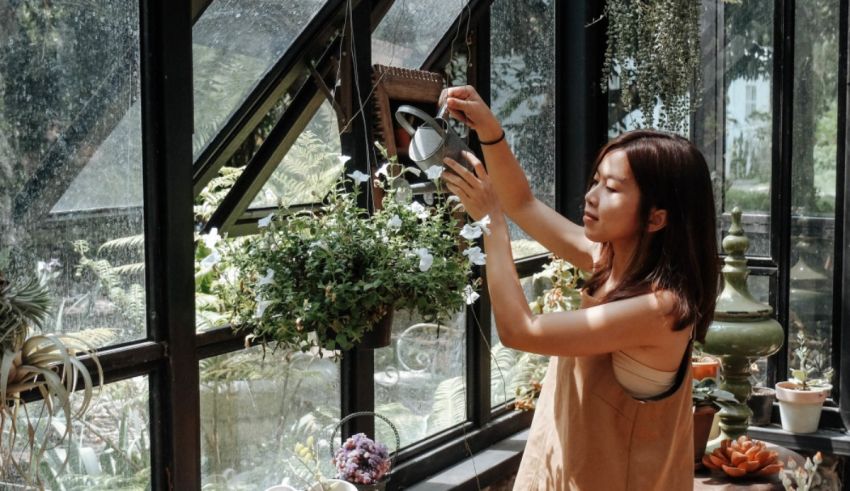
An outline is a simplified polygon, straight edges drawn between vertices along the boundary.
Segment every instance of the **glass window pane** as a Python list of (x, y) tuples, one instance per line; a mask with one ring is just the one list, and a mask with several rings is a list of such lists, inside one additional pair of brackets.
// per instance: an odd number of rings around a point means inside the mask
[(326, 0), (291, 0), (286, 2), (257, 0), (214, 0), (195, 23), (192, 30), (193, 44), (194, 110), (195, 132), (193, 140), (194, 154), (196, 158), (265, 74), (283, 54)]
[[(64, 444), (50, 447), (44, 453), (40, 476), (46, 489), (60, 489), (71, 491), (147, 490), (151, 488), (150, 477), (151, 455), (148, 381), (144, 376), (105, 385), (99, 395), (94, 398), (83, 419), (73, 422), (70, 439), (71, 445)], [(58, 437), (64, 426), (62, 416), (56, 416), (50, 426), (40, 425), (40, 431), (46, 429)], [(42, 405), (40, 401), (26, 404), (31, 417), (40, 413)], [(0, 481), (2, 489), (14, 489), (23, 488), (20, 481)], [(18, 420), (19, 426), (19, 439), (26, 434), (25, 418), (21, 415)], [(72, 396), (72, 404), (79, 402), (82, 393), (78, 392)], [(8, 435), (4, 426), (3, 440), (6, 445)], [(63, 463), (67, 458), (67, 465), (63, 468)]]
[(138, 1), (98, 1), (80, 3), (16, 2), (3, 4), (4, 37), (0, 47), (0, 182), (0, 269), (10, 281), (17, 284), (35, 276), (38, 269), (44, 271), (53, 302), (52, 315), (43, 330), (79, 333), (97, 346), (139, 339), (145, 336), (145, 306), (142, 191)]
[[(723, 211), (731, 211), (733, 207), (739, 207), (746, 214), (761, 215), (769, 228), (772, 141), (771, 136), (773, 122), (771, 93), (773, 64), (772, 51), (774, 20), (773, 2), (768, 0), (757, 0), (738, 4), (725, 4), (724, 83), (726, 105), (725, 112), (724, 156), (722, 165), (723, 187), (722, 203)], [(753, 244), (747, 254), (754, 255), (767, 255), (769, 244), (766, 239), (747, 232)]]
[(751, 256), (768, 256), (770, 252), (770, 207), (772, 164), (772, 97), (774, 3), (770, 0), (754, 0), (740, 3), (719, 3), (716, 8), (708, 9), (703, 17), (703, 31), (718, 32), (721, 38), (705, 34), (703, 43), (719, 41), (720, 52), (703, 47), (703, 100), (695, 115), (696, 125), (694, 139), (706, 158), (715, 180), (715, 194), (719, 217), (717, 237), (719, 241), (731, 223), (730, 211), (735, 207), (742, 209), (744, 226), (751, 244), (747, 254)]
[[(466, 356), (465, 315), (459, 315), (451, 322), (437, 329), (436, 325), (428, 323), (399, 311), (394, 314), (391, 346), (375, 350), (375, 402), (376, 412), (390, 419), (399, 430), (402, 446), (407, 446), (434, 434), (466, 421), (466, 385), (465, 372)], [(376, 435), (381, 442), (393, 442), (394, 438), (390, 429), (376, 420)]]
[(796, 6), (794, 44), (793, 138), (791, 162), (792, 168), (792, 261), (790, 279), (789, 369), (800, 368), (800, 361), (795, 357), (793, 349), (802, 342), (797, 336), (804, 333), (810, 362), (815, 369), (814, 377), (819, 377), (831, 366), (832, 346), (832, 311), (835, 226), (838, 105), (838, 52), (839, 0), (825, 0), (816, 2), (799, 2)]
[[(519, 2), (495, 1), (491, 8), (491, 70), (492, 108), (505, 130), (507, 139), (525, 172), (534, 195), (548, 206), (555, 207), (555, 105), (554, 2)], [(510, 230), (514, 246), (514, 257), (518, 258), (546, 251), (543, 247), (532, 240), (512, 222)]]
[(325, 101), (310, 122), (278, 165), (272, 175), (254, 199), (250, 208), (276, 207), (280, 204), (287, 205), (310, 203), (320, 201), (331, 188), (343, 169), (343, 164), (340, 160), (341, 149), (336, 116), (330, 103)]
[[(502, 346), (494, 318), (491, 314), (491, 376), (491, 407), (499, 406), (515, 399), (518, 388), (523, 389), (529, 387), (532, 381), (540, 382), (548, 364), (548, 357), (519, 351)], [(542, 290), (534, 288), (533, 276), (520, 279), (528, 303), (542, 294)]]
[[(202, 488), (206, 490), (234, 491), (263, 489), (285, 481), (299, 489), (309, 488), (310, 474), (318, 467), (324, 477), (334, 477), (328, 442), (340, 415), (340, 386), (339, 365), (327, 358), (319, 358), (309, 353), (285, 353), (258, 347), (200, 360), (201, 458)], [(306, 444), (311, 435), (315, 441), (314, 460), (301, 460), (295, 454), (296, 443)]]
[[(373, 63), (384, 65), (418, 69), (466, 5), (468, 0), (421, 0), (417, 1), (395, 1), (372, 35), (372, 57)], [(463, 36), (462, 32), (457, 36)]]

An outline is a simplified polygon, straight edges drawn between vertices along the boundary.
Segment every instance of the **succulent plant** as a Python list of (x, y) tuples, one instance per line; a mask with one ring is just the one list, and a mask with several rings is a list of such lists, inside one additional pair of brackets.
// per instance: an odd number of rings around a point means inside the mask
[(779, 473), (783, 467), (782, 462), (778, 460), (778, 453), (767, 449), (764, 442), (750, 439), (743, 434), (737, 440), (729, 439), (722, 440), (720, 446), (711, 453), (703, 456), (702, 463), (710, 469), (721, 471), (732, 477), (759, 476), (766, 476)]

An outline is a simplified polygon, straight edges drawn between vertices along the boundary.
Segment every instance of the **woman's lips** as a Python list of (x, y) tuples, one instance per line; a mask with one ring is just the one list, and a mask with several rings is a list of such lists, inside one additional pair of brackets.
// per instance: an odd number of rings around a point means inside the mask
[(598, 221), (598, 217), (590, 213), (586, 212), (585, 212), (583, 216), (583, 222), (585, 222), (585, 223)]

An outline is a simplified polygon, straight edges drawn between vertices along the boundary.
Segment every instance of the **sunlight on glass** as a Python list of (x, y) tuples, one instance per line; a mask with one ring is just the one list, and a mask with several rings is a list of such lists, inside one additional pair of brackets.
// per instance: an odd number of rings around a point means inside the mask
[(194, 113), (195, 131), (193, 139), (194, 154), (196, 158), (247, 96), (257, 83), (283, 54), (326, 0), (298, 0), (271, 2), (251, 2), (231, 0), (214, 0), (192, 27), (194, 95)]
[[(373, 63), (392, 66), (418, 69), (467, 4), (467, 0), (422, 0), (416, 1), (401, 0), (394, 2), (372, 35), (372, 57)], [(465, 35), (465, 31), (456, 33), (461, 40)]]
[[(494, 3), (491, 9), (491, 51), (492, 109), (504, 128), (509, 143), (526, 174), (535, 197), (551, 207), (555, 207), (555, 93), (554, 2), (519, 3), (499, 1)], [(513, 222), (509, 222), (515, 259), (546, 251), (543, 247), (533, 241)]]
[[(465, 315), (458, 315), (452, 322), (440, 327), (411, 317), (403, 312), (396, 312), (393, 319), (392, 340), (390, 347), (375, 350), (375, 402), (376, 412), (390, 419), (398, 427), (403, 447), (412, 444), (436, 433), (466, 421), (466, 393), (465, 370), (466, 356)], [(390, 442), (394, 439), (389, 428), (376, 420), (376, 431), (379, 441)]]
[(342, 172), (344, 162), (339, 158), (341, 150), (336, 116), (329, 102), (324, 102), (307, 126), (277, 166), (275, 171), (254, 199), (250, 207), (258, 208), (318, 202), (330, 189)]
[[(262, 489), (285, 482), (299, 489), (307, 489), (314, 483), (316, 470), (326, 478), (335, 477), (330, 460), (329, 440), (340, 415), (340, 388), (339, 365), (326, 358), (322, 359), (307, 353), (285, 353), (268, 348), (255, 347), (250, 349), (200, 360), (201, 458), (202, 488), (206, 490), (237, 491)], [(310, 447), (309, 454), (302, 447)]]

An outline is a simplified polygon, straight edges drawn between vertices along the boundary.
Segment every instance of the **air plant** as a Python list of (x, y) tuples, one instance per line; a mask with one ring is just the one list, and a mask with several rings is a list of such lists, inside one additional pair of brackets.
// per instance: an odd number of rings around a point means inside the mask
[[(38, 471), (41, 458), (49, 447), (59, 445), (71, 439), (73, 421), (81, 418), (91, 403), (94, 384), (89, 369), (79, 360), (79, 355), (89, 355), (96, 366), (100, 385), (103, 378), (102, 369), (91, 347), (83, 341), (72, 336), (60, 334), (32, 334), (34, 329), (42, 329), (50, 316), (51, 302), (47, 282), (51, 275), (52, 263), (39, 263), (37, 277), (24, 280), (18, 285), (9, 281), (0, 273), (0, 381), (0, 395), (4, 401), (0, 409), (0, 459), (4, 464), (0, 469), (0, 476), (5, 477), (10, 472), (29, 483), (39, 483)], [(82, 399), (72, 404), (71, 395), (78, 386), (82, 387)], [(28, 401), (40, 398), (42, 403), (41, 409), (33, 413)], [(53, 425), (53, 418), (61, 415), (65, 425)], [(51, 438), (50, 428), (60, 428), (58, 438)], [(18, 431), (20, 422), (24, 425), (25, 431)]]

